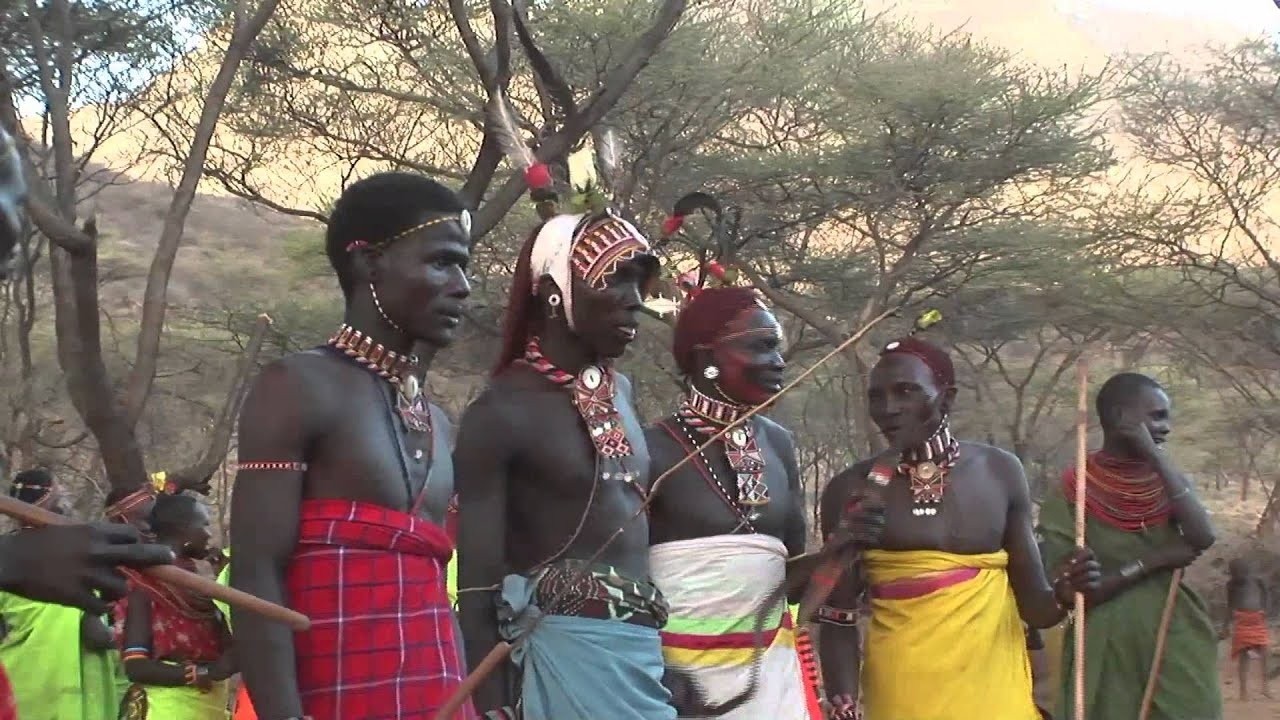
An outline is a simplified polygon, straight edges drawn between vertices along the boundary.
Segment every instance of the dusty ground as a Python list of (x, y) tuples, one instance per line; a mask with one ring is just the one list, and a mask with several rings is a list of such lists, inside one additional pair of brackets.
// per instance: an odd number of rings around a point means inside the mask
[[(1242, 703), (1238, 698), (1239, 694), (1236, 680), (1237, 672), (1236, 665), (1229, 661), (1229, 647), (1225, 643), (1221, 649), (1222, 662), (1220, 668), (1224, 701), (1225, 701), (1224, 716), (1225, 720), (1280, 720), (1280, 678), (1274, 678), (1271, 683), (1274, 699), (1260, 698), (1257, 680), (1251, 677), (1249, 687), (1252, 699)], [(1276, 660), (1273, 654), (1273, 668)]]

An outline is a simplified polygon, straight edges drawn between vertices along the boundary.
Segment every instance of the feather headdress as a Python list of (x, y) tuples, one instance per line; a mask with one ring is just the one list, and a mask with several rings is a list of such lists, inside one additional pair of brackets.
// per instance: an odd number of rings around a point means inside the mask
[(549, 168), (546, 164), (539, 161), (522, 136), (516, 114), (504, 93), (499, 91), (491, 94), (486, 110), (488, 121), (501, 150), (511, 164), (522, 173), (541, 218), (547, 220), (559, 213), (558, 197), (554, 189), (554, 182)]

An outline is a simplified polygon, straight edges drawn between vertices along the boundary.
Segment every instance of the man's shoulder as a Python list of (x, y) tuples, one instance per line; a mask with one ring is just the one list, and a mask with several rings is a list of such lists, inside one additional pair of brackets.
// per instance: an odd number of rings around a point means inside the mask
[(324, 392), (332, 392), (332, 384), (341, 363), (340, 359), (318, 350), (309, 350), (289, 354), (266, 365), (253, 382), (252, 394), (273, 403), (285, 399), (295, 402), (318, 397)]
[(794, 445), (794, 433), (773, 419), (763, 414), (757, 414), (755, 417), (763, 432), (773, 439), (779, 442), (790, 445)]
[(1004, 467), (1021, 466), (1021, 460), (1013, 453), (1005, 449), (989, 444), (973, 441), (960, 441), (960, 449), (962, 456), (967, 454), (971, 457), (978, 458), (986, 462), (993, 467)]
[(514, 376), (508, 372), (496, 376), (471, 400), (463, 411), (460, 422), (464, 425), (474, 425), (479, 422), (489, 428), (512, 427), (521, 414), (520, 408), (529, 401), (527, 394), (527, 387), (518, 376)]

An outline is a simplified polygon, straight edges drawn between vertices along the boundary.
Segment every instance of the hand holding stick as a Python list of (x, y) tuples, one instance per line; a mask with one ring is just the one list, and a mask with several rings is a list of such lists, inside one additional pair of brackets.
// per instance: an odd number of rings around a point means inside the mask
[[(267, 618), (287, 625), (297, 631), (307, 630), (310, 626), (309, 618), (293, 610), (283, 607), (236, 589), (221, 585), (214, 581), (171, 565), (159, 565), (140, 570), (149, 576), (200, 595), (223, 601), (231, 606), (257, 613)], [(23, 524), (36, 527), (51, 526), (65, 526), (77, 524), (74, 520), (7, 496), (0, 496), (0, 514), (15, 518)]]

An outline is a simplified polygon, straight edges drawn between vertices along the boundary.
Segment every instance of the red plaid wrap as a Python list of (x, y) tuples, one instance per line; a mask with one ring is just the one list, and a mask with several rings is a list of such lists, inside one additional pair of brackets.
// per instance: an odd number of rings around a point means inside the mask
[[(298, 543), (286, 577), (290, 606), (312, 618), (312, 629), (295, 635), (296, 674), (305, 712), (316, 720), (414, 720), (431, 717), (457, 687), (465, 674), (446, 586), (445, 568), (453, 553), (452, 546), (443, 528), (409, 514), (370, 504), (343, 500), (306, 500), (301, 505)], [(469, 704), (461, 715), (468, 720), (477, 717)]]

